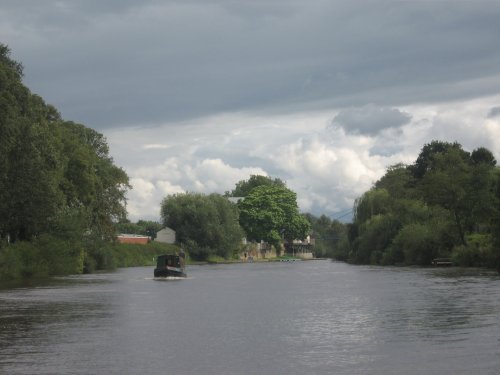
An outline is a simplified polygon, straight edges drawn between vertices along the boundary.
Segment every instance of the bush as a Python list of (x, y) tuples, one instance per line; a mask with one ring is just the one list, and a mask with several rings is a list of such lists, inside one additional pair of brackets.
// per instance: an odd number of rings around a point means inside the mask
[(18, 249), (18, 246), (12, 246), (5, 246), (0, 248), (0, 280), (7, 280), (18, 279), (22, 277), (22, 268), (21, 253)]
[(394, 239), (392, 247), (393, 255), (404, 253), (404, 263), (408, 265), (430, 265), (433, 259), (437, 256), (439, 243), (438, 243), (435, 232), (431, 226), (429, 225), (415, 223), (413, 224), (409, 224), (402, 228)]
[(46, 260), (41, 257), (38, 249), (31, 242), (17, 242), (1, 249), (0, 256), (0, 279), (7, 280), (36, 277), (47, 277), (49, 274), (49, 268)]
[(84, 252), (82, 245), (82, 243), (73, 241), (65, 240), (49, 235), (42, 235), (32, 244), (39, 250), (39, 256), (44, 259), (48, 267), (48, 271), (49, 275), (79, 274), (83, 272)]
[(494, 264), (494, 254), (491, 235), (487, 234), (474, 234), (467, 237), (467, 246), (456, 246), (453, 250), (452, 255), (452, 259), (455, 264), (466, 267), (471, 266), (477, 267), (488, 266)]
[[(377, 216), (372, 216), (370, 220), (360, 226), (359, 230), (360, 236), (353, 242), (353, 252), (350, 260), (355, 263), (367, 264), (368, 263), (374, 264), (380, 262), (382, 258), (382, 254), (390, 245), (392, 240), (397, 233), (399, 225), (398, 221), (391, 215), (375, 215)], [(371, 256), (373, 252), (378, 252), (373, 257)]]

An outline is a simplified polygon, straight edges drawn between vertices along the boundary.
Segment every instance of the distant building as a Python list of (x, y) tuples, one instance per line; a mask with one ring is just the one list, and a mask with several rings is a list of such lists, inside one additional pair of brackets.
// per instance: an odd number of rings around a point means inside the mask
[(173, 229), (166, 227), (157, 232), (157, 233), (155, 241), (170, 244), (174, 244), (176, 240), (176, 233)]
[(117, 241), (121, 243), (134, 244), (140, 244), (144, 245), (150, 242), (152, 239), (148, 236), (133, 234), (119, 234), (117, 237)]

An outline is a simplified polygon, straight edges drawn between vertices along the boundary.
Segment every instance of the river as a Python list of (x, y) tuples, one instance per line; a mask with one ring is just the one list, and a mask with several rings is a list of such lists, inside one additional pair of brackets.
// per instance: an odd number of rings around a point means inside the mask
[(154, 374), (246, 374), (399, 374), (500, 374), (500, 275), (485, 270), (448, 268), (403, 268), (356, 266), (328, 261), (189, 266), (187, 280), (154, 280), (151, 267), (121, 269), (116, 272), (56, 278), (37, 285), (0, 287), (0, 374), (96, 374), (147, 375)]

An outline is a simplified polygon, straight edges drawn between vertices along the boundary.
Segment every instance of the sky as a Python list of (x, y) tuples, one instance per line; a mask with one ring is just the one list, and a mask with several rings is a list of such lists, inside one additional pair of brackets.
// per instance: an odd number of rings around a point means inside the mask
[(0, 42), (9, 46), (12, 58), (24, 64), (24, 84), (58, 109), (64, 119), (80, 123), (105, 134), (114, 162), (125, 170), (133, 187), (127, 194), (129, 220), (160, 220), (160, 202), (168, 195), (185, 192), (222, 193), (232, 190), (237, 182), (258, 174), (282, 179), (297, 195), (300, 211), (349, 221), (355, 199), (371, 188), (391, 164), (413, 163), (424, 145), (434, 140), (458, 142), (468, 151), (486, 146), (500, 161), (500, 1), (460, 1), (400, 0), (396, 1), (310, 0), (178, 0), (0, 0)]

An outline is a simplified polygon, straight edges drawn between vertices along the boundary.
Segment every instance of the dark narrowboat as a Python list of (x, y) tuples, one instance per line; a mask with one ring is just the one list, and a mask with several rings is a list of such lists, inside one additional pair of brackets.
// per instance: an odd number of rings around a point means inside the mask
[(175, 255), (161, 255), (157, 257), (157, 263), (156, 267), (154, 271), (154, 277), (186, 277), (185, 266), (185, 260), (183, 256)]

